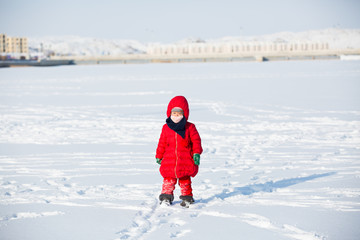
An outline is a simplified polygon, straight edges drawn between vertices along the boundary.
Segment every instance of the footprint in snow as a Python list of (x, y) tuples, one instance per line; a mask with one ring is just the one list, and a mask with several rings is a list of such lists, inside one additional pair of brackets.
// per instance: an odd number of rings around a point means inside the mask
[(172, 219), (169, 223), (170, 223), (170, 227), (178, 227), (182, 226), (186, 224), (186, 222), (178, 218), (174, 218), (176, 219)]
[(171, 233), (170, 236), (170, 238), (177, 238), (182, 237), (191, 232), (191, 230), (189, 229), (184, 229), (186, 230), (179, 231), (175, 233)]
[(76, 192), (80, 195), (85, 195), (86, 192), (83, 190), (81, 190)]

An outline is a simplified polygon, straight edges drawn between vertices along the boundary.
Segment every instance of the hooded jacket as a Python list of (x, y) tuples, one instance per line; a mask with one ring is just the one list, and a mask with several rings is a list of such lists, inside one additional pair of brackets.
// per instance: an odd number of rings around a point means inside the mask
[[(185, 130), (185, 137), (183, 138), (166, 124), (164, 124), (162, 130), (156, 152), (156, 158), (162, 159), (160, 168), (160, 172), (163, 177), (180, 178), (190, 176), (195, 177), (198, 172), (198, 166), (194, 164), (193, 155), (195, 153), (202, 154), (201, 138), (194, 124), (186, 121)], [(169, 102), (167, 110), (167, 117), (170, 117), (171, 111), (174, 107), (180, 107), (184, 112), (184, 116), (187, 121), (189, 117), (189, 107), (186, 98), (182, 96), (175, 97)]]

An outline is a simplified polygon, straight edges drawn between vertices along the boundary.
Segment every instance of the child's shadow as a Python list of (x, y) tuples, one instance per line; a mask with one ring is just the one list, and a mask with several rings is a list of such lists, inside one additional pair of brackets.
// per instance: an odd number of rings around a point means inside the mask
[(319, 174), (315, 174), (305, 177), (293, 178), (281, 180), (276, 182), (271, 181), (261, 184), (257, 184), (249, 185), (242, 187), (235, 187), (232, 192), (227, 189), (224, 189), (221, 193), (217, 194), (206, 199), (199, 199), (198, 202), (203, 203), (208, 203), (214, 199), (217, 198), (223, 200), (230, 197), (238, 195), (250, 195), (254, 193), (261, 192), (273, 192), (273, 190), (280, 188), (284, 188), (300, 183), (312, 180), (318, 178), (330, 176), (336, 174), (336, 172), (331, 172), (327, 173)]

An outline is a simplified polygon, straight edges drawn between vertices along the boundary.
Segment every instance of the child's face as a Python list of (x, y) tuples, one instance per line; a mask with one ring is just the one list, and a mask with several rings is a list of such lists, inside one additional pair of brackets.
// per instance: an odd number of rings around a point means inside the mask
[(180, 112), (171, 112), (171, 115), (175, 117), (179, 117), (184, 115)]

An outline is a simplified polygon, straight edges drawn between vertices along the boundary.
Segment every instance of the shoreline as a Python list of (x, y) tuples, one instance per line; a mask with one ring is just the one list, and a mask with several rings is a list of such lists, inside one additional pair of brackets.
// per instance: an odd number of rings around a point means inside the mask
[(45, 67), (69, 65), (89, 65), (112, 64), (141, 64), (164, 63), (197, 63), (220, 62), (257, 62), (280, 61), (304, 61), (327, 60), (360, 60), (360, 54), (356, 52), (355, 54), (323, 54), (291, 55), (272, 55), (264, 56), (260, 55), (256, 56), (231, 56), (227, 55), (221, 56), (222, 55), (212, 56), (165, 56), (137, 55), (126, 55), (115, 57), (110, 56), (88, 57), (83, 57), (75, 56), (71, 59), (59, 57), (55, 57), (52, 59), (44, 59), (40, 61), (36, 60), (10, 60), (0, 61), (0, 68), (11, 67)]

